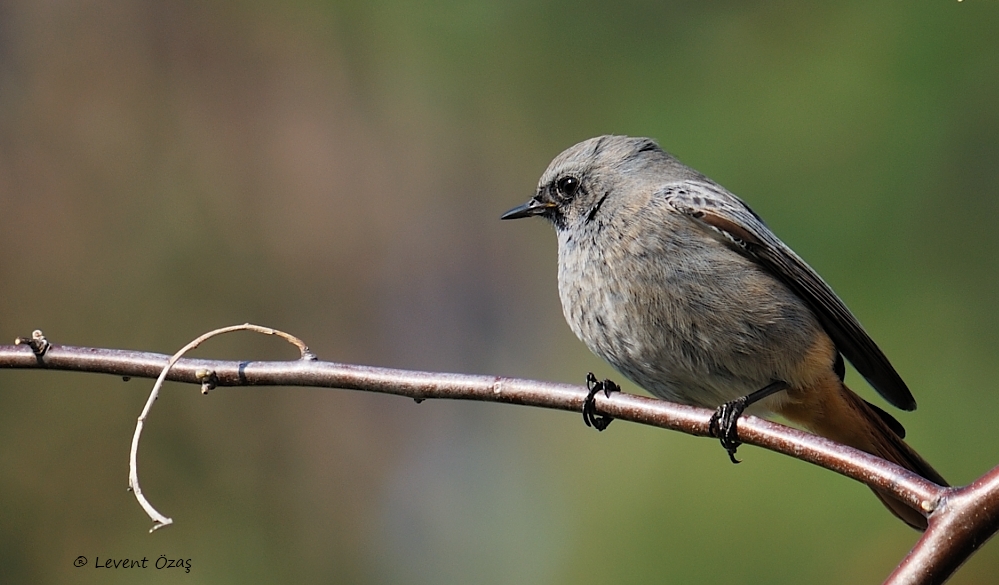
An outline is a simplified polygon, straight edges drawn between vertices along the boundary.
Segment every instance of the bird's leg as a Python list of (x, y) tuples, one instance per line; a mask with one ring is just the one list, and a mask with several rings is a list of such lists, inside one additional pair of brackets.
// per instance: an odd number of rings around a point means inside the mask
[(599, 431), (603, 430), (614, 420), (611, 416), (598, 414), (596, 410), (595, 399), (595, 395), (602, 390), (608, 398), (612, 392), (620, 392), (621, 390), (617, 384), (608, 379), (602, 381), (598, 381), (594, 374), (591, 372), (587, 374), (586, 383), (588, 389), (588, 393), (583, 405), (582, 412), (584, 421), (587, 426), (591, 426)]
[(762, 388), (747, 395), (723, 404), (715, 411), (709, 422), (709, 433), (720, 440), (721, 444), (726, 450), (733, 464), (741, 462), (735, 458), (735, 454), (741, 443), (738, 437), (737, 422), (745, 410), (751, 405), (788, 387), (784, 381), (775, 381)]

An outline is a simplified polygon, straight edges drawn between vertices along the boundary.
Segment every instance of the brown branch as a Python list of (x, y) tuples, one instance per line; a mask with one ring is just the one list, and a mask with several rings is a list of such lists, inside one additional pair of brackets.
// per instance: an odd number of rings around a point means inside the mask
[[(753, 416), (740, 418), (738, 430), (741, 441), (803, 460), (888, 492), (911, 505), (929, 518), (929, 529), (886, 582), (894, 585), (941, 584), (999, 528), (999, 466), (966, 488), (943, 488), (890, 462), (817, 436)], [(201, 385), (207, 389), (214, 386), (300, 386), (334, 388), (393, 394), (417, 400), (432, 399), (478, 400), (580, 412), (587, 392), (582, 386), (511, 378), (411, 371), (317, 361), (308, 356), (294, 361), (228, 361), (193, 359), (179, 359), (166, 375), (168, 380)], [(145, 352), (57, 345), (46, 342), (43, 350), (24, 346), (0, 346), (0, 368), (44, 369), (101, 373), (129, 377), (157, 378), (167, 363), (168, 356)], [(630, 394), (616, 393), (608, 397), (597, 394), (597, 410), (615, 418), (706, 437), (711, 411)]]
[(999, 530), (999, 467), (995, 467), (968, 486), (948, 489), (941, 499), (934, 514), (929, 516), (929, 527), (922, 537), (884, 583), (888, 585), (936, 584), (945, 582), (963, 563)]

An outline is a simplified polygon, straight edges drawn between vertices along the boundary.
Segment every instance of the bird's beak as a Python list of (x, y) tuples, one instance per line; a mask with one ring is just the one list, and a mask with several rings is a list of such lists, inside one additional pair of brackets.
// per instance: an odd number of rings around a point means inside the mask
[(556, 207), (556, 203), (549, 203), (543, 202), (535, 197), (524, 204), (514, 208), (503, 214), (500, 219), (505, 220), (529, 217), (543, 214)]

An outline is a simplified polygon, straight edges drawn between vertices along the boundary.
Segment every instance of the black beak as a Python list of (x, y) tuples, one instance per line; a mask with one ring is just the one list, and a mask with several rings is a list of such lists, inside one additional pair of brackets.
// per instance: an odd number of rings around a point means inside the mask
[(546, 203), (542, 202), (536, 198), (532, 198), (526, 203), (508, 211), (501, 216), (500, 220), (516, 219), (535, 216), (544, 214), (557, 206), (553, 203)]

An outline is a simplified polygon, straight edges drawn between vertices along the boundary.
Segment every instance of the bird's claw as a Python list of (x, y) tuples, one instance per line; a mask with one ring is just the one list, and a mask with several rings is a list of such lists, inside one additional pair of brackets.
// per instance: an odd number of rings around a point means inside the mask
[(602, 381), (598, 381), (594, 374), (591, 372), (587, 374), (586, 381), (588, 392), (583, 404), (582, 411), (584, 422), (588, 427), (592, 427), (600, 431), (604, 430), (614, 420), (612, 416), (599, 414), (596, 409), (595, 396), (598, 392), (604, 391), (605, 396), (609, 397), (612, 392), (620, 392), (620, 387), (614, 382), (608, 379)]
[(742, 443), (738, 436), (737, 423), (747, 406), (747, 400), (745, 396), (735, 400), (722, 404), (712, 416), (709, 422), (709, 433), (720, 440), (721, 444), (728, 454), (732, 463), (741, 463), (735, 456), (738, 448)]

